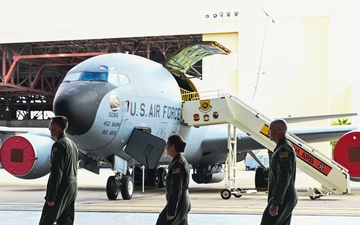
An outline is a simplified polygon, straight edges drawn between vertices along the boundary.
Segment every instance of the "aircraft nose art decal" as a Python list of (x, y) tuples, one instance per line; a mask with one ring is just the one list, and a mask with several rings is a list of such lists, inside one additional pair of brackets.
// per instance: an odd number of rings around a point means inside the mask
[(113, 94), (110, 95), (109, 100), (110, 109), (113, 111), (118, 111), (120, 108), (120, 99), (117, 95), (113, 93)]
[(128, 106), (127, 101), (121, 100), (119, 92), (113, 91), (107, 94), (99, 105), (97, 113), (94, 124), (95, 124), (88, 132), (80, 137), (82, 141), (79, 141), (79, 147), (86, 150), (93, 151), (98, 150), (104, 148), (110, 144), (115, 144), (114, 140), (116, 140), (117, 135), (118, 135)]

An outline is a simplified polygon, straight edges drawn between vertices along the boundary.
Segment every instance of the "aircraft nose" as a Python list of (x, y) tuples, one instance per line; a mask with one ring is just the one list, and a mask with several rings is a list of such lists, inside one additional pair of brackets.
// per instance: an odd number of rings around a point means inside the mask
[(95, 120), (96, 115), (100, 104), (102, 99), (107, 93), (115, 88), (114, 86), (106, 82), (75, 82), (73, 83), (63, 83), (59, 88), (55, 96), (53, 104), (53, 108), (55, 115), (62, 115), (68, 118), (69, 124), (66, 133), (70, 135), (81, 135), (87, 132), (92, 126)]

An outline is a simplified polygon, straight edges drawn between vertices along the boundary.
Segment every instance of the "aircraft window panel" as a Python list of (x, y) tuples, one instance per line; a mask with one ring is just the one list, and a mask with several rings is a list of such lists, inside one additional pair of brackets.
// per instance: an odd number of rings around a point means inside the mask
[(109, 82), (117, 86), (120, 86), (120, 82), (118, 76), (118, 74), (110, 73), (108, 77), (108, 82)]
[(108, 77), (108, 82), (109, 82), (117, 86), (123, 86), (129, 84), (130, 82), (127, 75), (123, 74), (120, 74), (110, 73)]
[(83, 74), (81, 78), (81, 80), (86, 81), (107, 81), (108, 75), (108, 73), (106, 72), (83, 72)]
[(124, 74), (119, 74), (119, 78), (121, 86), (122, 86), (126, 85), (130, 83), (128, 76)]
[(75, 73), (69, 73), (64, 77), (63, 82), (67, 82), (76, 81), (80, 79), (81, 73), (82, 72), (77, 72)]

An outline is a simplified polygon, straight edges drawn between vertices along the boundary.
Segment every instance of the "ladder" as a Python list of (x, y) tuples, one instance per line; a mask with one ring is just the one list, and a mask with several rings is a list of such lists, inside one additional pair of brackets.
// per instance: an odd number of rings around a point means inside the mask
[[(234, 170), (236, 162), (236, 135), (236, 131), (231, 130), (232, 125), (247, 134), (266, 148), (272, 151), (277, 145), (269, 139), (268, 133), (270, 124), (272, 120), (259, 112), (235, 96), (229, 94), (225, 94), (221, 91), (206, 92), (201, 94), (201, 99), (197, 98), (190, 101), (183, 102), (182, 115), (182, 122), (189, 126), (207, 126), (217, 124), (229, 124), (228, 146), (229, 152), (226, 164), (228, 173), (226, 187), (229, 191), (224, 194), (223, 199), (228, 194), (240, 195), (235, 186), (236, 173)], [(351, 192), (350, 187), (350, 177), (346, 168), (343, 167), (290, 132), (287, 132), (286, 137), (294, 147), (297, 157), (297, 167), (320, 183), (323, 190), (329, 193), (340, 194), (346, 194)]]

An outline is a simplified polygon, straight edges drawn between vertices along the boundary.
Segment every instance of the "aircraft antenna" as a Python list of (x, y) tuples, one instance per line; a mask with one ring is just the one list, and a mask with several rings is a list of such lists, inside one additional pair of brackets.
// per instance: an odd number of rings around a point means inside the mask
[(275, 23), (274, 19), (263, 9), (262, 9), (265, 14), (267, 18), (266, 21), (264, 34), (263, 39), (262, 47), (260, 57), (259, 65), (257, 75), (257, 79), (254, 92), (252, 99), (254, 99), (256, 95), (257, 90), (259, 82), (260, 74), (262, 66), (262, 61), (263, 55), (265, 44), (267, 29), (269, 19), (271, 19), (272, 22)]

